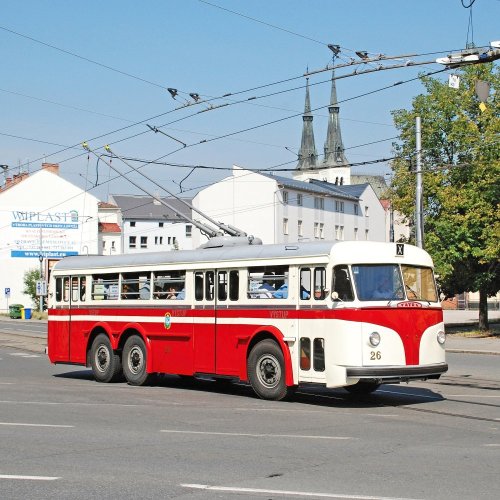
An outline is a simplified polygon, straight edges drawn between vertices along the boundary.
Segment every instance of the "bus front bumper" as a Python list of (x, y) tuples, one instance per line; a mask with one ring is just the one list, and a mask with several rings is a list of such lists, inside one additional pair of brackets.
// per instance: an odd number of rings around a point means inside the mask
[(373, 381), (380, 383), (399, 382), (403, 381), (423, 379), (437, 379), (449, 369), (447, 363), (437, 363), (439, 364), (408, 366), (382, 366), (360, 367), (346, 367), (346, 376), (349, 378), (354, 378)]

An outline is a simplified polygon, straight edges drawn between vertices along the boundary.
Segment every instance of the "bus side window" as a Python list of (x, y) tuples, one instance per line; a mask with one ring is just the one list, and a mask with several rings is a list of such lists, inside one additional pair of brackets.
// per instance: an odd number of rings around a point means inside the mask
[(234, 270), (229, 272), (229, 297), (231, 301), (235, 301), (238, 300), (239, 296), (239, 272)]
[(64, 277), (63, 280), (63, 298), (64, 302), (68, 302), (70, 297), (70, 284), (69, 277)]
[(218, 294), (217, 296), (218, 300), (223, 301), (227, 300), (227, 295), (228, 295), (227, 291), (228, 287), (227, 276), (227, 272), (225, 271), (219, 271), (218, 274)]
[(77, 277), (72, 277), (71, 280), (71, 299), (74, 303), (75, 302), (79, 300), (79, 278)]
[(210, 301), (214, 299), (214, 272), (212, 271), (207, 271), (205, 274), (205, 299)]
[(344, 265), (334, 266), (333, 277), (333, 285), (332, 290), (338, 294), (338, 299), (345, 301), (354, 301), (354, 296), (351, 281), (349, 277), (349, 271), (348, 266)]
[(80, 297), (80, 301), (82, 301), (82, 302), (86, 300), (86, 277), (81, 277), (80, 280), (80, 285), (79, 289)]
[(55, 293), (56, 298), (56, 302), (61, 302), (62, 300), (62, 296), (63, 282), (62, 278), (56, 278), (56, 295)]
[(196, 272), (195, 275), (195, 298), (198, 302), (199, 301), (203, 300), (204, 280), (203, 272)]
[(309, 300), (311, 296), (311, 270), (308, 268), (303, 268), (300, 272), (300, 294), (299, 296), (301, 300)]
[(314, 296), (315, 300), (321, 300), (325, 298), (327, 293), (326, 284), (326, 271), (324, 267), (319, 267), (314, 269)]

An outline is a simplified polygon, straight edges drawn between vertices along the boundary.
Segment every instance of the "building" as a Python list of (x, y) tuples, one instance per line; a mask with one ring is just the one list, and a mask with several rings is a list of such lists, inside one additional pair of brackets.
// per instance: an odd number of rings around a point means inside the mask
[[(120, 246), (123, 253), (134, 253), (152, 251), (167, 251), (179, 249), (193, 249), (193, 226), (183, 217), (192, 218), (191, 208), (176, 198), (156, 198), (144, 195), (112, 195), (109, 200), (111, 205), (118, 207), (117, 218), (110, 212), (107, 219), (101, 216), (101, 224), (116, 223), (121, 231), (121, 241)], [(187, 198), (183, 200), (189, 204), (192, 200)], [(159, 201), (159, 199), (171, 207), (166, 206)], [(176, 213), (182, 214), (183, 218)]]
[[(200, 191), (193, 200), (193, 205), (214, 219), (231, 225), (262, 239), (264, 243), (282, 243), (321, 239), (385, 241), (385, 214), (382, 206), (370, 185), (341, 186), (322, 181), (312, 180), (308, 182), (267, 174), (253, 172), (234, 166), (231, 176)], [(197, 244), (207, 241), (202, 239)]]
[(122, 243), (122, 231), (119, 223), (120, 221), (120, 209), (115, 205), (103, 202), (99, 202), (98, 207), (98, 218), (99, 222), (98, 227), (98, 246), (100, 254), (105, 255), (121, 254), (123, 252)]
[(98, 199), (59, 176), (59, 164), (44, 163), (39, 171), (31, 174), (23, 173), (13, 177), (8, 177), (0, 192), (0, 309), (7, 310), (7, 304), (19, 303), (31, 308), (31, 298), (23, 293), (23, 278), (26, 271), (34, 269), (41, 269), (44, 276), (47, 276), (55, 262), (65, 256), (86, 253), (97, 253), (98, 249), (97, 228), (98, 224)]

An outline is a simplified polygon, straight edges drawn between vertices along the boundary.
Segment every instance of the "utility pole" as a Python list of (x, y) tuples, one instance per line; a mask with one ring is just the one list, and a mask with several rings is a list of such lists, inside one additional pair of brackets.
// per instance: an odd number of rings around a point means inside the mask
[[(40, 281), (43, 281), (44, 277), (43, 276), (43, 263), (42, 236), (42, 229), (40, 226), (40, 250), (39, 254), (40, 270)], [(43, 312), (44, 297), (41, 293), (39, 296), (39, 310), (42, 314)]]
[(422, 202), (423, 187), (422, 184), (421, 159), (421, 119), (418, 115), (416, 118), (416, 204), (415, 229), (416, 246), (423, 249), (423, 225)]

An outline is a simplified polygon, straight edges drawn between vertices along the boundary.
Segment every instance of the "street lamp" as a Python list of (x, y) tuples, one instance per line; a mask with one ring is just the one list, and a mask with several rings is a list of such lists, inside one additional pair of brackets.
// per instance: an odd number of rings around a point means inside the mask
[(436, 63), (444, 65), (450, 68), (453, 68), (465, 65), (485, 63), (494, 61), (500, 58), (500, 41), (492, 41), (489, 48), (473, 48), (458, 52), (449, 54), (448, 56), (436, 59)]

